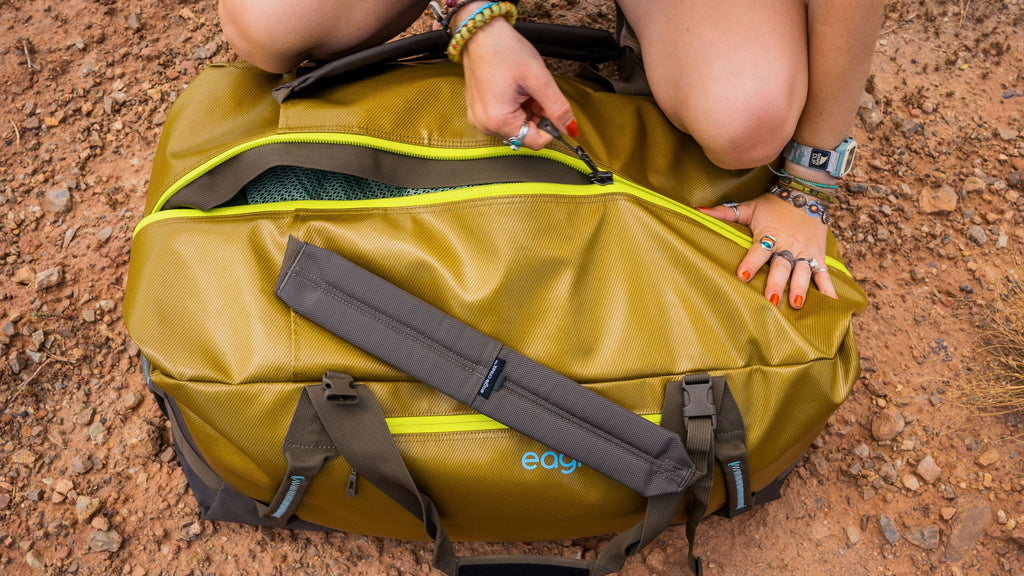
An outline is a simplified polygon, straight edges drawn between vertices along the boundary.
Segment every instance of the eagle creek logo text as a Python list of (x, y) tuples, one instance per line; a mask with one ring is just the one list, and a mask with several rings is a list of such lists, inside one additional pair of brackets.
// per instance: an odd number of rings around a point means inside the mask
[(521, 463), (524, 468), (528, 470), (533, 470), (539, 467), (551, 470), (557, 469), (563, 474), (569, 474), (583, 465), (574, 460), (568, 458), (564, 455), (549, 451), (539, 455), (535, 452), (528, 452), (524, 453), (521, 459)]

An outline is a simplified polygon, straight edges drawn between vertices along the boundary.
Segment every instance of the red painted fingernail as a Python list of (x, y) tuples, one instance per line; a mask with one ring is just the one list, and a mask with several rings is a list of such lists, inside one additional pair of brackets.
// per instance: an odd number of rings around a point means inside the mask
[(742, 270), (740, 274), (740, 277), (746, 282), (747, 280), (748, 282), (751, 277), (751, 273), (747, 270)]
[(798, 295), (794, 297), (794, 307), (799, 308), (801, 307), (804, 301), (804, 297), (800, 295)]
[(710, 207), (703, 206), (699, 206), (695, 208), (699, 210), (710, 210)]
[(575, 118), (572, 118), (565, 126), (566, 131), (571, 137), (576, 138), (579, 136), (580, 131), (577, 123)]
[(780, 297), (777, 293), (773, 293), (769, 298), (770, 302), (775, 306), (778, 306), (780, 301)]

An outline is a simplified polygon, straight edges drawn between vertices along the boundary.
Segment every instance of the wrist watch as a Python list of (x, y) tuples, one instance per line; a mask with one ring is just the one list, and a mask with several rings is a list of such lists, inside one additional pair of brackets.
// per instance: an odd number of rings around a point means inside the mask
[(783, 152), (785, 158), (797, 164), (808, 168), (827, 172), (834, 177), (840, 178), (846, 175), (851, 169), (856, 156), (857, 144), (853, 138), (847, 136), (838, 146), (835, 150), (825, 150), (804, 145), (799, 143), (794, 140), (790, 140)]

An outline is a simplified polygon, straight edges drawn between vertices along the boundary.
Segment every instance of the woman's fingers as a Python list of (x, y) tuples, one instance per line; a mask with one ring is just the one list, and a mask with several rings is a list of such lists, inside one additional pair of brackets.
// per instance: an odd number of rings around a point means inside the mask
[(804, 307), (812, 281), (822, 294), (837, 298), (828, 270), (823, 264), (826, 230), (824, 224), (771, 194), (766, 194), (753, 200), (741, 203), (729, 202), (710, 208), (698, 208), (701, 212), (725, 222), (742, 224), (750, 227), (754, 241), (737, 268), (737, 276), (745, 282), (749, 281), (768, 263), (765, 298), (779, 306), (788, 288), (788, 303), (794, 310)]

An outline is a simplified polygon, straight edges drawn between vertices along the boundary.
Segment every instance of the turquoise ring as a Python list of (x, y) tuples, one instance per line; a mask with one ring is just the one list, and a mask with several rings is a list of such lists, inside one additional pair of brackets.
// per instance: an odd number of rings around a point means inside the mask
[(529, 121), (525, 121), (520, 128), (518, 134), (505, 140), (504, 143), (508, 145), (512, 151), (516, 151), (523, 145), (523, 141), (528, 134), (530, 129)]
[(773, 236), (769, 235), (763, 235), (758, 241), (761, 247), (767, 250), (771, 251), (775, 246), (776, 240)]

